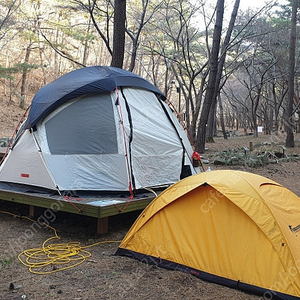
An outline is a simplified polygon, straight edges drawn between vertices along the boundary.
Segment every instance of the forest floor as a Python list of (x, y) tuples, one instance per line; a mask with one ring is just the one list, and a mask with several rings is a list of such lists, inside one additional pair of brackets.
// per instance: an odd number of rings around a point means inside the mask
[[(170, 271), (147, 265), (129, 258), (113, 256), (119, 244), (140, 212), (130, 213), (110, 218), (109, 233), (100, 236), (96, 235), (96, 220), (60, 212), (55, 213), (48, 218), (52, 227), (56, 229), (60, 240), (52, 240), (51, 243), (65, 243), (77, 241), (84, 247), (98, 242), (117, 241), (116, 243), (108, 243), (100, 244), (84, 249), (91, 253), (91, 257), (87, 258), (83, 263), (73, 268), (45, 275), (32, 274), (18, 259), (18, 254), (27, 249), (38, 248), (49, 238), (54, 236), (53, 229), (44, 227), (36, 228), (28, 219), (15, 217), (28, 214), (28, 207), (7, 202), (0, 202), (0, 273), (1, 277), (0, 286), (0, 299), (6, 300), (19, 299), (35, 300), (52, 299), (76, 300), (113, 299), (141, 300), (151, 299), (155, 300), (164, 299), (239, 300), (257, 300), (262, 298), (218, 285), (205, 282), (188, 274), (177, 271)], [(300, 161), (264, 165), (266, 166), (253, 168), (242, 166), (216, 166), (206, 163), (205, 168), (209, 166), (212, 170), (233, 168), (265, 176), (285, 186), (300, 196)], [(275, 136), (266, 136), (262, 134), (257, 139), (250, 136), (238, 136), (227, 139), (216, 138), (215, 143), (207, 144), (207, 152), (203, 155), (205, 159), (212, 157), (218, 151), (243, 147), (248, 147), (251, 141), (255, 147), (272, 147), (277, 148), (284, 144), (285, 135)], [(286, 149), (287, 153), (295, 153), (300, 154), (300, 134), (295, 135), (296, 148)], [(6, 129), (2, 128), (2, 135), (6, 135)]]

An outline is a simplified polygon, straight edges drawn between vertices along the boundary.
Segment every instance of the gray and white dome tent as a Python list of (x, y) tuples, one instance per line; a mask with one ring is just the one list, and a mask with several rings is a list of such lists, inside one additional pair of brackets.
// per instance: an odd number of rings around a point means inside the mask
[(154, 86), (144, 79), (128, 71), (111, 67), (94, 66), (75, 70), (42, 87), (33, 98), (28, 117), (19, 130), (6, 158), (0, 168), (0, 181), (21, 184), (60, 191), (130, 191), (172, 184), (188, 174), (195, 174), (191, 159), (193, 151), (185, 132), (166, 103), (164, 95)]

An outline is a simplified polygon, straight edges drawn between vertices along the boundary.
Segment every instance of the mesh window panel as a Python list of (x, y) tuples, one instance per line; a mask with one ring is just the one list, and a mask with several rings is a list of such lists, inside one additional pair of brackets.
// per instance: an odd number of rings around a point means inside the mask
[(92, 95), (86, 96), (77, 100), (72, 103), (67, 105), (50, 119), (45, 124), (47, 139), (51, 154), (61, 155), (72, 154), (111, 154), (118, 153), (116, 129), (111, 98), (108, 93), (103, 95)]

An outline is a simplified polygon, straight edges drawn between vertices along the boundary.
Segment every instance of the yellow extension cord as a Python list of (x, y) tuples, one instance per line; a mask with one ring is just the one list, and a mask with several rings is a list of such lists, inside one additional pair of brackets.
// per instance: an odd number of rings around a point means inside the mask
[[(86, 246), (81, 246), (80, 242), (59, 243), (46, 245), (50, 240), (55, 239), (61, 240), (57, 234), (56, 229), (52, 227), (47, 224), (43, 223), (43, 224), (54, 231), (54, 236), (47, 239), (43, 243), (41, 248), (34, 248), (25, 250), (18, 255), (19, 261), (28, 268), (31, 273), (42, 275), (49, 274), (60, 271), (72, 268), (79, 265), (86, 261), (87, 258), (91, 257), (91, 252), (84, 250), (101, 244), (108, 243), (119, 243), (122, 241), (103, 241), (99, 242)], [(0, 211), (0, 213), (11, 215), (14, 217), (17, 217), (30, 220), (32, 222), (37, 222), (25, 216), (19, 216), (9, 212)]]

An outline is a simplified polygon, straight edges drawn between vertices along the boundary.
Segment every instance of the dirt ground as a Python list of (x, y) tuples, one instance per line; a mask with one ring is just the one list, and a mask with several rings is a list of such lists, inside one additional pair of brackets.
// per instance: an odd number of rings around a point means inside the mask
[[(234, 299), (248, 300), (262, 299), (256, 296), (250, 295), (218, 285), (205, 282), (190, 275), (176, 271), (171, 271), (149, 266), (129, 258), (113, 256), (119, 243), (107, 243), (84, 249), (91, 252), (91, 257), (87, 258), (84, 263), (70, 269), (46, 275), (31, 274), (28, 269), (20, 263), (17, 256), (24, 250), (43, 246), (43, 242), (54, 235), (53, 230), (45, 227), (33, 228), (33, 223), (26, 219), (13, 216), (3, 212), (9, 212), (17, 215), (27, 216), (29, 207), (0, 201), (0, 272), (1, 276), (0, 287), (0, 299), (6, 300), (19, 299), (35, 300), (48, 299), (67, 299), (78, 300), (111, 299), (199, 299), (206, 300), (219, 299), (230, 300)], [(101, 241), (121, 241), (140, 212), (132, 213), (110, 218), (109, 233), (101, 236), (96, 236), (96, 220), (92, 218), (86, 218), (59, 212), (51, 218), (51, 226), (56, 229), (60, 240), (52, 240), (51, 243), (65, 243), (79, 241), (83, 247)], [(262, 175), (272, 179), (285, 186), (300, 196), (300, 174), (299, 161), (265, 165), (265, 167), (251, 168), (240, 166), (235, 166), (230, 168), (242, 170)], [(247, 146), (252, 142), (255, 146), (265, 143), (266, 147), (277, 147), (284, 142), (284, 134), (278, 137), (262, 135), (255, 139), (251, 136), (243, 137), (234, 137), (227, 140), (217, 137), (214, 144), (207, 144), (208, 149), (204, 155), (205, 159), (210, 158), (217, 151)], [(300, 135), (295, 135), (296, 147), (291, 149), (287, 149), (287, 153), (300, 153)], [(206, 164), (213, 170), (231, 167), (217, 167), (212, 164)]]

